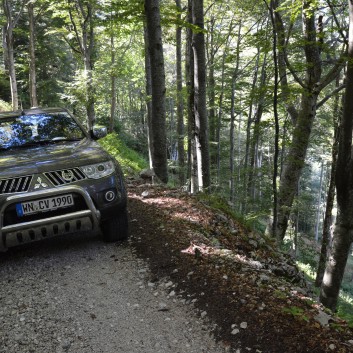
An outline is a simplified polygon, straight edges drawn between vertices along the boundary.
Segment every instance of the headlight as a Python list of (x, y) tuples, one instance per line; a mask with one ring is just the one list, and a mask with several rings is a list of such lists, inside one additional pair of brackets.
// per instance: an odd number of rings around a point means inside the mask
[(106, 161), (108, 162), (104, 162), (85, 166), (81, 167), (82, 172), (89, 178), (94, 179), (98, 179), (109, 175), (113, 173), (114, 173), (115, 169), (114, 164), (112, 161)]

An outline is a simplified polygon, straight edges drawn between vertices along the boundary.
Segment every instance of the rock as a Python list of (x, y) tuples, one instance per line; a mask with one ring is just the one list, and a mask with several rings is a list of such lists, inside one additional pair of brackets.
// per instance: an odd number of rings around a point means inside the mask
[(246, 329), (248, 325), (247, 326), (247, 322), (242, 322), (240, 325), (240, 326), (242, 329)]
[(141, 195), (144, 199), (145, 198), (149, 196), (149, 192), (146, 190), (147, 191), (143, 191)]
[(235, 329), (233, 330), (232, 330), (231, 334), (234, 335), (238, 334), (240, 331), (239, 329)]
[(153, 170), (154, 169), (145, 169), (140, 172), (140, 177), (145, 180), (152, 180), (152, 178), (156, 176)]
[(325, 311), (320, 310), (318, 315), (317, 315), (313, 318), (323, 326), (327, 326), (329, 325), (329, 321), (333, 318), (332, 317), (324, 312)]
[(253, 240), (250, 240), (248, 241), (251, 246), (255, 248), (259, 247), (258, 246), (258, 245), (257, 241)]
[(158, 311), (163, 311), (161, 312), (169, 311), (169, 309), (166, 303), (162, 302), (160, 302), (159, 305)]
[(170, 281), (165, 284), (165, 288), (169, 288), (173, 286), (173, 283), (174, 282)]

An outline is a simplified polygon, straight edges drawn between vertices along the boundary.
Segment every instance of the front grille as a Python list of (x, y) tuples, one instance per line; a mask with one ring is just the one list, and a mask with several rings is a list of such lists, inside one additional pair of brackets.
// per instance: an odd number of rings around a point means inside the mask
[(32, 176), (20, 176), (22, 177), (17, 177), (13, 178), (5, 179), (0, 180), (0, 194), (6, 194), (11, 193), (24, 192), (28, 191), (32, 178)]
[(55, 171), (48, 172), (44, 173), (44, 174), (53, 185), (56, 186), (64, 185), (86, 179), (86, 177), (84, 173), (78, 168), (73, 168), (71, 169), (66, 169)]

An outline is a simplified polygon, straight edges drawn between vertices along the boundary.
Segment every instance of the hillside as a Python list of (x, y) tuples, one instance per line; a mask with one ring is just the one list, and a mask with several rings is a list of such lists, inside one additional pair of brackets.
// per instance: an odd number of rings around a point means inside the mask
[(171, 287), (170, 296), (179, 295), (187, 302), (193, 302), (201, 317), (209, 321), (215, 336), (231, 352), (295, 353), (308, 352), (353, 352), (353, 332), (344, 321), (326, 314), (313, 297), (302, 275), (297, 269), (293, 260), (285, 255), (276, 251), (271, 241), (248, 230), (233, 219), (227, 213), (211, 207), (207, 203), (180, 191), (152, 185), (131, 179), (127, 183), (129, 191), (129, 206), (132, 242), (139, 255), (148, 260), (155, 280), (168, 277)]

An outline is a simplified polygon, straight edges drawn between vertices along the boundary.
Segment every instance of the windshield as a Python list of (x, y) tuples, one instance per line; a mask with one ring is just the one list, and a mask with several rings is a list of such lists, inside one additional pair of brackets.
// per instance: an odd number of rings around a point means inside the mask
[(67, 140), (76, 140), (84, 138), (85, 136), (82, 130), (68, 113), (64, 112), (60, 112), (58, 113), (47, 113), (31, 115), (25, 115), (6, 118), (0, 120), (0, 149), (6, 149), (28, 145), (44, 143)]

